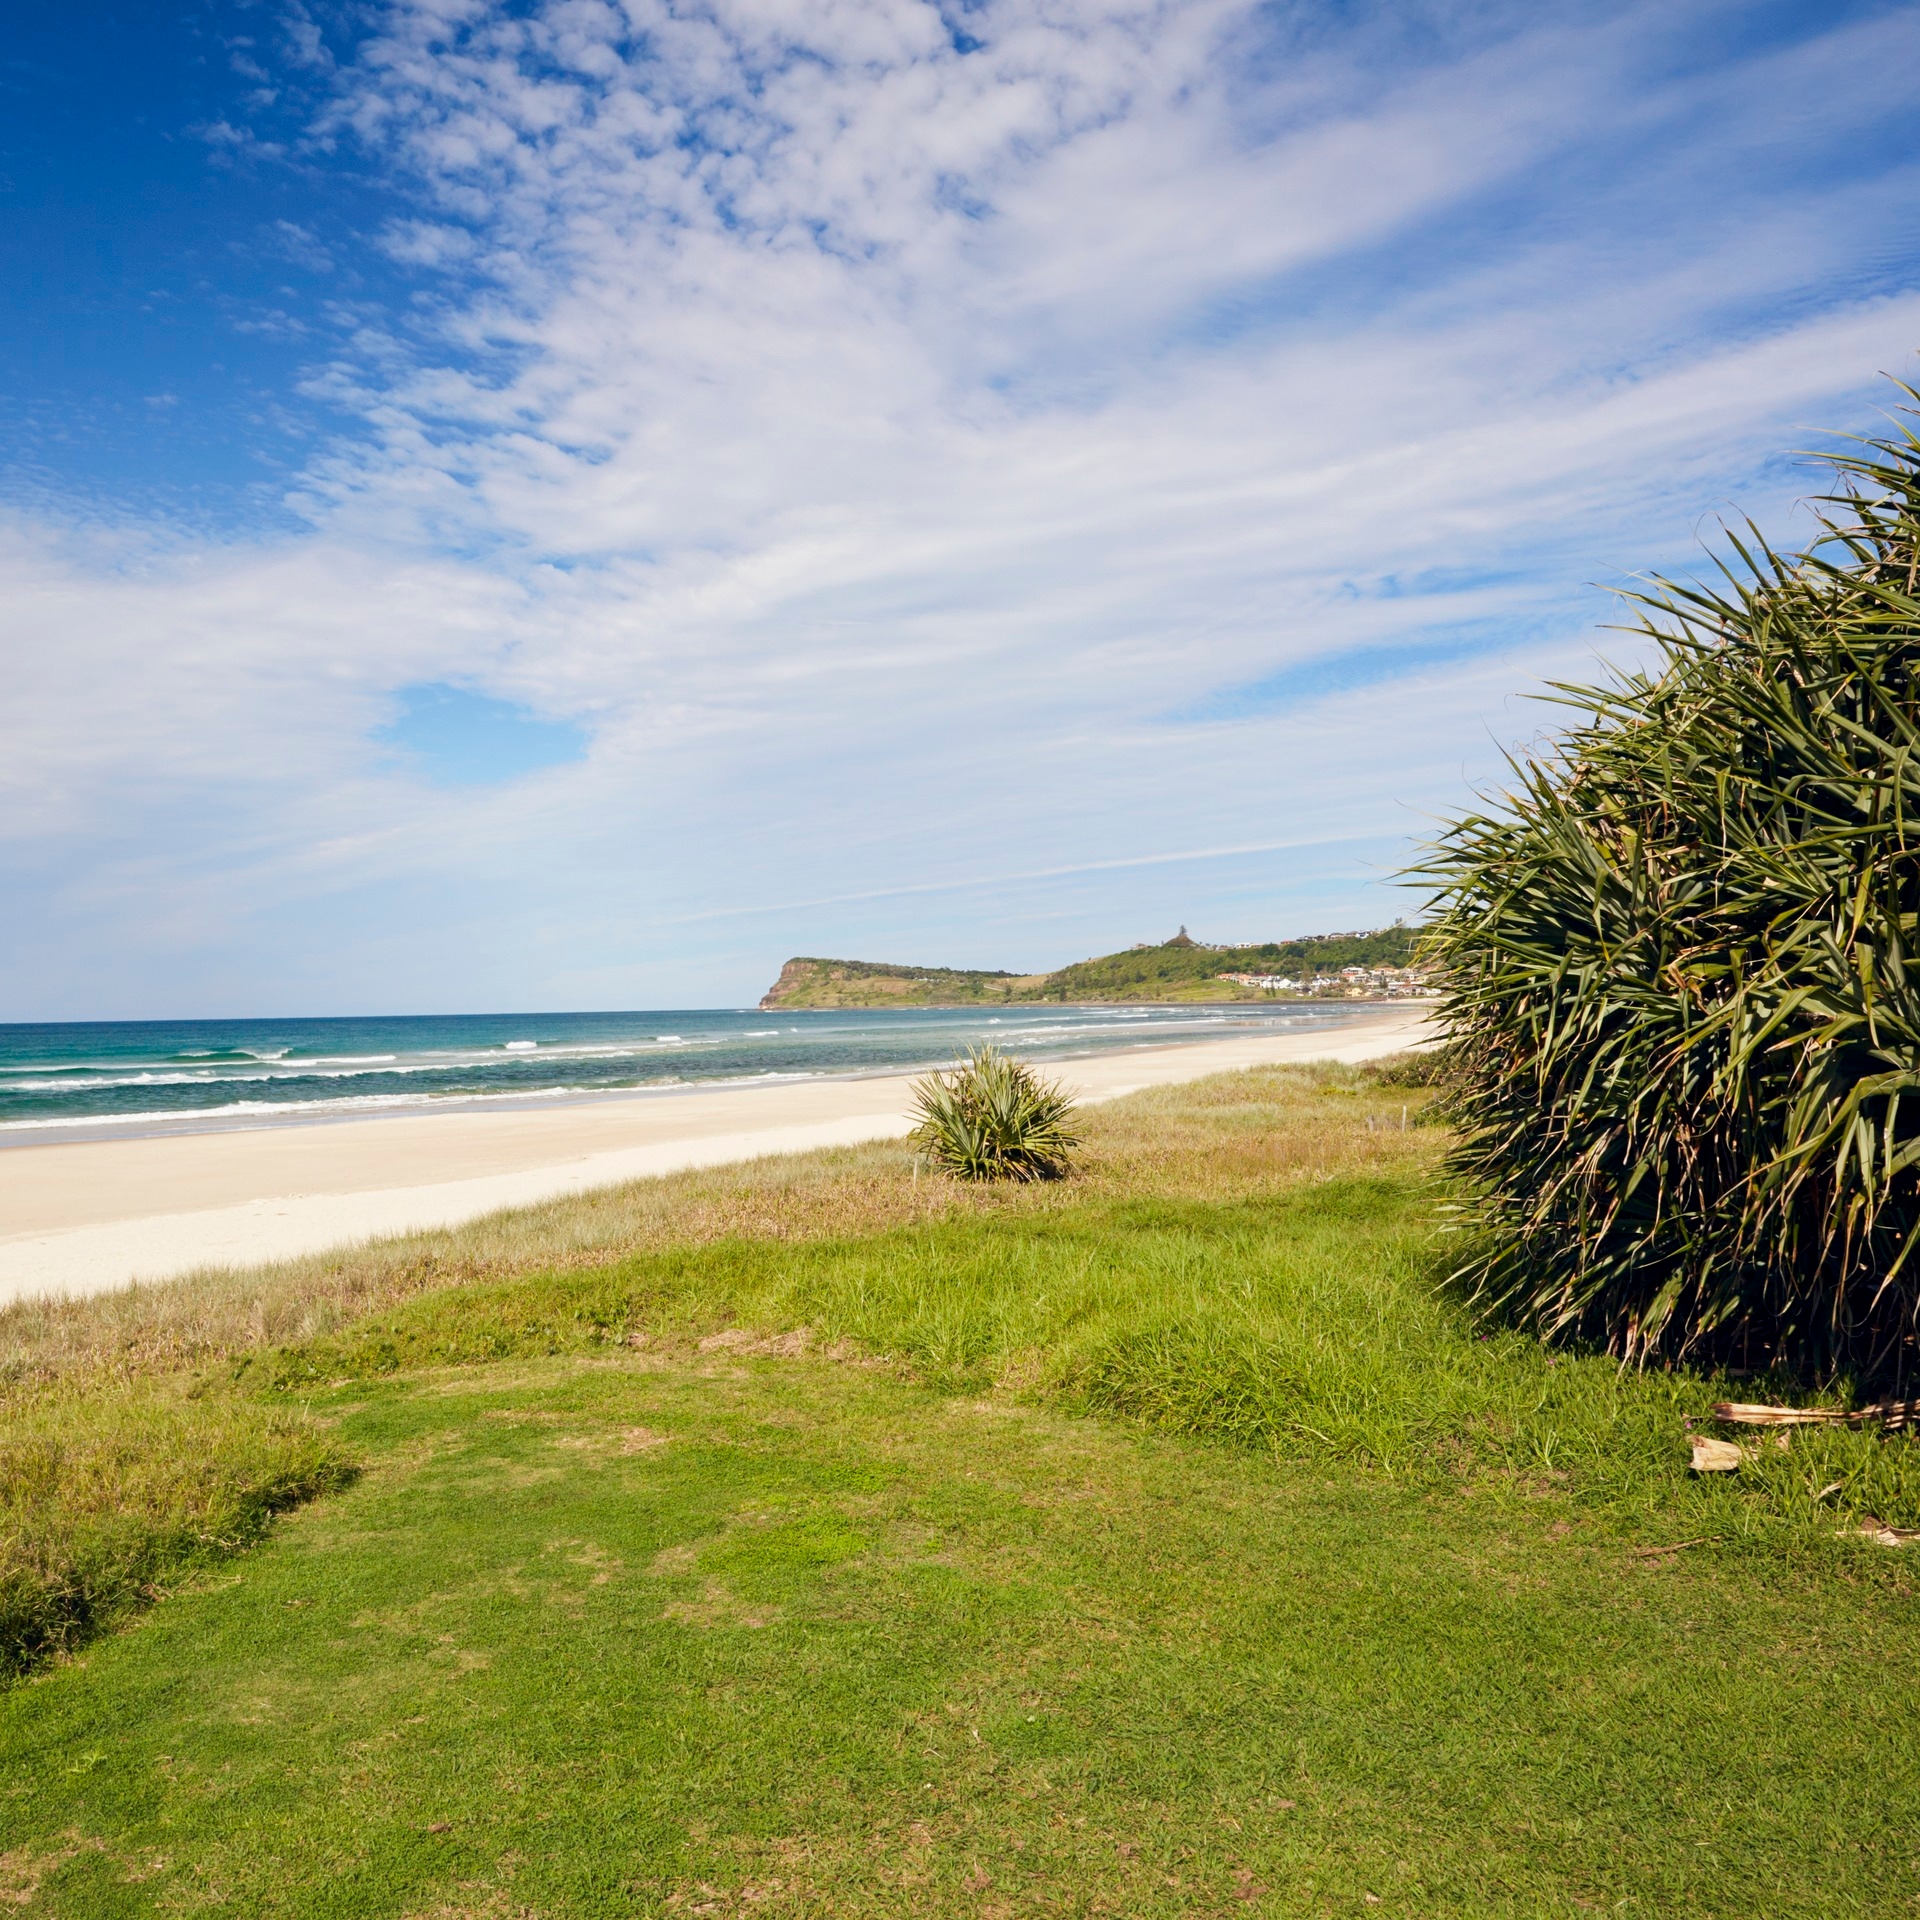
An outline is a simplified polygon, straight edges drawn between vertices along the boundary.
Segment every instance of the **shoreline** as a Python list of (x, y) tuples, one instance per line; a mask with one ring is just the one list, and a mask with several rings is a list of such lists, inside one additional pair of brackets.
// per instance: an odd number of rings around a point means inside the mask
[[(661, 1097), (587, 1096), (548, 1106), (364, 1115), (330, 1122), (25, 1143), (0, 1155), (0, 1305), (35, 1296), (96, 1293), (211, 1268), (244, 1268), (404, 1233), (454, 1226), (504, 1209), (678, 1171), (904, 1136), (915, 1072), (652, 1090)], [(1370, 1006), (1331, 1031), (1168, 1043), (1047, 1063), (1044, 1070), (1088, 1102), (1244, 1067), (1322, 1059), (1355, 1063), (1419, 1044), (1428, 1034), (1426, 1006)]]
[[(285, 1101), (251, 1100), (238, 1105), (93, 1116), (55, 1116), (29, 1121), (0, 1121), (0, 1158), (18, 1150), (196, 1135), (226, 1135), (473, 1112), (545, 1112), (585, 1104), (679, 1098), (694, 1094), (763, 1090), (775, 1087), (892, 1078), (934, 1070), (947, 1056), (931, 1054), (920, 1062), (714, 1074), (614, 1085), (568, 1085), (416, 1095), (358, 1095)], [(1435, 1004), (1429, 997), (1311, 1002), (1319, 1014), (1307, 1029), (1335, 1033), (1395, 1010), (1421, 1010)], [(1186, 1002), (1069, 1002), (1058, 1012), (1122, 1012), (1142, 1015), (1185, 1010)], [(1276, 1015), (1272, 1006), (1263, 1010), (1265, 1018), (1250, 1018), (1225, 1020), (1229, 1038), (1249, 1035)], [(1143, 1046), (1208, 1044), (1197, 1037), (1092, 1048), (1091, 1054), (1139, 1051)], [(1068, 1071), (1081, 1055), (1071, 1051), (1033, 1062), (1044, 1071)], [(713, 1010), (669, 1009), (649, 1014), (652, 1020), (696, 1019)], [(978, 1012), (958, 1004), (909, 1009), (914, 1012)], [(893, 1008), (801, 1009), (805, 1012), (892, 1012)], [(1198, 1003), (1203, 1011), (1230, 1010), (1232, 1003)], [(1299, 1009), (1289, 1005), (1278, 1012), (1282, 1020)]]

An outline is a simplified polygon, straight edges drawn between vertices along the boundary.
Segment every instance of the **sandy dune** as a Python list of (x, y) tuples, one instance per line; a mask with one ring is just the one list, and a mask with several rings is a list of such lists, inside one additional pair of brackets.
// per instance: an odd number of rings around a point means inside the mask
[[(906, 1131), (911, 1075), (612, 1098), (537, 1111), (473, 1110), (208, 1134), (16, 1147), (0, 1151), (0, 1302), (38, 1294), (95, 1292), (208, 1267), (241, 1267), (404, 1232), (455, 1225), (492, 1212), (633, 1179), (777, 1154), (898, 1137)], [(1396, 1051), (1425, 1037), (1422, 1009), (1357, 1009), (1353, 1024), (1332, 1031), (1165, 1046), (1069, 1062), (1055, 1071), (1090, 1101), (1246, 1066), (1316, 1058), (1358, 1061)]]

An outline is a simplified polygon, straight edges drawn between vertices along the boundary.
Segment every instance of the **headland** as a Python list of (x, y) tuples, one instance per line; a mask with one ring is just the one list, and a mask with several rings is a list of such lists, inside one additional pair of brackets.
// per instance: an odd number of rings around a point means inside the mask
[(1372, 1001), (1416, 997), (1423, 983), (1413, 961), (1417, 930), (1398, 924), (1389, 928), (1245, 945), (1214, 945), (1194, 940), (1184, 927), (1171, 939), (1084, 960), (1047, 972), (1029, 974), (801, 956), (790, 959), (759, 1004), (762, 1011), (1046, 1004), (1085, 1006), (1272, 1003), (1334, 999)]

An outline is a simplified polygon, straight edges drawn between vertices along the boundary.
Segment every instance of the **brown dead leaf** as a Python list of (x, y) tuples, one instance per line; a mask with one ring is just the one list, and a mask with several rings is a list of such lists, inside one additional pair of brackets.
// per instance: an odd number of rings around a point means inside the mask
[(1746, 1459), (1745, 1451), (1736, 1444), (1698, 1435), (1692, 1438), (1690, 1466), (1692, 1471), (1699, 1473), (1738, 1471)]
[(1862, 1517), (1859, 1529), (1860, 1534), (1884, 1546), (1896, 1548), (1920, 1541), (1920, 1529), (1907, 1529), (1891, 1527), (1870, 1515)]
[(1827, 1407), (1806, 1408), (1725, 1402), (1714, 1404), (1715, 1417), (1727, 1423), (1764, 1426), (1849, 1425), (1879, 1424), (1895, 1430), (1920, 1424), (1920, 1399), (1869, 1404), (1852, 1410)]

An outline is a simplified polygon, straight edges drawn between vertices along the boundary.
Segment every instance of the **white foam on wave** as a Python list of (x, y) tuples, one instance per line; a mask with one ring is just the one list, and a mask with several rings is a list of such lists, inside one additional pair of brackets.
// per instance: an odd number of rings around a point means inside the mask
[(538, 1043), (530, 1040), (515, 1040), (504, 1043), (503, 1051), (512, 1052), (527, 1052), (537, 1050)]
[[(62, 1072), (79, 1077), (48, 1078), (11, 1080), (5, 1084), (6, 1093), (47, 1092), (90, 1093), (143, 1086), (281, 1084), (297, 1079), (328, 1080), (486, 1071), (503, 1066), (498, 1050), (481, 1055), (430, 1056), (404, 1062), (394, 1055), (262, 1061), (183, 1068), (170, 1072), (109, 1073), (99, 1069), (67, 1069)], [(622, 1048), (541, 1048), (543, 1061), (580, 1056), (608, 1059), (656, 1056), (659, 1047), (649, 1044)], [(683, 1049), (702, 1043), (677, 1042)]]
[(136, 1074), (76, 1083), (70, 1079), (12, 1082), (7, 1089), (8, 1094), (19, 1092), (89, 1092), (167, 1085), (199, 1086), (223, 1084), (228, 1080), (270, 1080), (268, 1075), (219, 1076), (209, 1072), (183, 1072), (168, 1074)]
[(463, 1093), (371, 1095), (299, 1101), (244, 1100), (211, 1107), (88, 1116), (68, 1116), (0, 1122), (0, 1132), (90, 1127), (151, 1125), (202, 1121), (246, 1115), (264, 1119), (296, 1113), (349, 1113), (425, 1107), (452, 1102), (542, 1099), (602, 1091), (598, 1089), (557, 1087), (484, 1094)]
[(798, 1082), (840, 1077), (816, 1072), (765, 1070), (759, 1073), (721, 1075), (690, 1081), (681, 1076), (666, 1076), (643, 1084), (564, 1086), (482, 1092), (459, 1090), (427, 1094), (364, 1095), (297, 1101), (243, 1100), (218, 1106), (85, 1116), (62, 1116), (0, 1122), (0, 1133), (105, 1127), (165, 1126), (243, 1117), (264, 1126), (278, 1117), (297, 1114), (342, 1115), (487, 1105), (505, 1102), (575, 1098), (597, 1099), (613, 1094), (644, 1094), (666, 1089), (707, 1090), (761, 1084), (766, 1080)]

